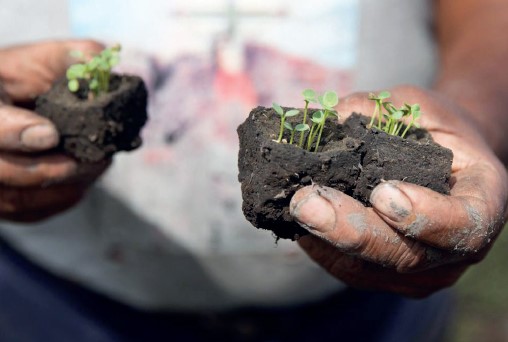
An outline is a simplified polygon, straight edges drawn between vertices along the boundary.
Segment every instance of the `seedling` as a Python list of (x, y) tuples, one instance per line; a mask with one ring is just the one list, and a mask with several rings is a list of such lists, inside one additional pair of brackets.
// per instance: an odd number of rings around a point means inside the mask
[(307, 122), (308, 109), (309, 103), (316, 103), (317, 101), (316, 96), (316, 92), (311, 89), (307, 89), (302, 92), (302, 94), (304, 97), (305, 106), (304, 109), (304, 113), (302, 122), (300, 126), (300, 137), (298, 146), (303, 148), (303, 144), (305, 131), (310, 130), (310, 128)]
[(381, 130), (382, 115), (381, 110), (383, 105), (383, 101), (391, 96), (391, 94), (387, 91), (383, 91), (378, 94), (379, 95), (372, 94), (374, 93), (369, 94), (369, 99), (375, 101), (375, 109), (370, 122), (368, 126), (369, 128), (374, 126), (374, 122), (376, 117), (378, 118), (378, 123), (377, 128)]
[(319, 97), (319, 102), (324, 110), (321, 122), (319, 123), (318, 130), (319, 132), (314, 152), (317, 152), (321, 139), (322, 134), (326, 120), (330, 115), (337, 116), (337, 115), (333, 107), (337, 105), (339, 101), (338, 96), (334, 91), (326, 91), (323, 96)]
[(282, 140), (284, 130), (285, 126), (285, 121), (287, 117), (290, 117), (295, 116), (299, 114), (299, 110), (295, 110), (295, 109), (284, 112), (284, 111), (280, 105), (276, 103), (273, 103), (273, 109), (278, 113), (281, 118), (279, 136), (277, 140), (280, 143)]
[[(109, 91), (110, 84), (111, 70), (119, 61), (119, 53), (122, 47), (118, 44), (104, 50), (98, 55), (93, 57), (87, 62), (79, 63), (72, 65), (67, 69), (68, 89), (72, 92), (77, 92), (80, 87), (80, 80), (85, 80), (87, 84), (89, 98), (94, 98)], [(73, 56), (84, 60), (83, 52), (73, 52)]]
[(401, 137), (404, 138), (407, 133), (412, 126), (414, 126), (418, 128), (420, 128), (420, 124), (415, 120), (418, 120), (421, 116), (422, 112), (420, 110), (420, 106), (417, 104), (411, 105), (405, 104), (405, 106), (408, 112), (408, 116), (411, 116), (411, 120), (402, 134)]
[[(414, 126), (419, 128), (420, 126), (417, 121), (421, 115), (420, 106), (417, 104), (410, 105), (406, 103), (400, 108), (396, 108), (390, 101), (384, 101), (390, 97), (390, 92), (384, 91), (377, 95), (370, 93), (368, 98), (376, 102), (375, 109), (368, 127), (374, 127), (374, 124), (376, 117), (378, 120), (376, 128), (385, 132), (388, 134), (398, 136), (404, 138), (411, 127)], [(401, 135), (400, 133), (404, 125), (403, 121), (405, 117), (410, 117), (411, 119), (409, 123), (405, 126), (405, 128)], [(383, 114), (383, 108), (387, 112)]]
[[(273, 108), (281, 118), (281, 124), (278, 138), (276, 141), (281, 143), (284, 130), (285, 128), (291, 132), (289, 144), (293, 144), (295, 132), (300, 132), (300, 136), (298, 146), (303, 148), (305, 137), (305, 132), (309, 130), (306, 143), (306, 149), (310, 151), (316, 139), (314, 151), (317, 152), (319, 146), (326, 121), (329, 116), (338, 116), (333, 107), (337, 105), (339, 100), (337, 94), (332, 91), (325, 92), (322, 96), (318, 96), (314, 90), (310, 89), (307, 89), (302, 92), (304, 99), (305, 105), (303, 113), (303, 121), (294, 127), (289, 123), (285, 121), (287, 117), (294, 116), (299, 114), (299, 110), (289, 110), (286, 114), (281, 106), (276, 103), (273, 103)], [(310, 121), (312, 122), (311, 127), (307, 122), (307, 118), (309, 110), (308, 107), (310, 103), (319, 103), (323, 109), (314, 112)]]

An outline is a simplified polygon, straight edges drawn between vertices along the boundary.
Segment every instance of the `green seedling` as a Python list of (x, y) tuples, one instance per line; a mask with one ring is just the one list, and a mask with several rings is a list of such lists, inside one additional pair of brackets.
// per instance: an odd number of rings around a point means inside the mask
[(390, 102), (386, 102), (382, 104), (386, 111), (383, 115), (385, 120), (383, 124), (379, 126), (387, 133), (391, 135), (398, 135), (401, 127), (403, 126), (402, 119), (406, 114), (403, 108), (398, 109)]
[(317, 103), (316, 92), (311, 89), (307, 89), (302, 92), (302, 94), (304, 97), (304, 101), (305, 103), (303, 119), (300, 128), (300, 137), (298, 146), (303, 148), (303, 144), (305, 132), (306, 131), (311, 129), (307, 123), (308, 107), (310, 103)]
[(279, 136), (277, 140), (280, 143), (282, 140), (284, 130), (285, 126), (286, 118), (289, 117), (295, 116), (299, 114), (299, 110), (295, 110), (295, 109), (284, 112), (284, 111), (280, 105), (276, 103), (273, 103), (273, 108), (281, 118), (281, 122), (280, 127)]
[(313, 134), (309, 134), (310, 141), (307, 145), (307, 149), (310, 150), (310, 146), (311, 146), (317, 133), (317, 140), (315, 146), (314, 153), (318, 150), (325, 124), (328, 117), (333, 116), (337, 116), (337, 114), (333, 108), (338, 104), (339, 100), (337, 93), (330, 91), (326, 91), (323, 95), (318, 97), (318, 101), (323, 109), (318, 112), (317, 111), (318, 115), (312, 119), (313, 123), (317, 123), (317, 127), (313, 137)]
[(406, 114), (412, 118), (401, 135), (402, 138), (404, 138), (411, 127), (414, 126), (418, 128), (420, 128), (420, 124), (415, 121), (420, 118), (422, 113), (418, 104), (411, 105), (405, 104), (406, 110), (407, 108), (408, 114)]
[[(417, 121), (420, 117), (422, 113), (418, 104), (410, 105), (406, 103), (401, 108), (397, 108), (389, 101), (384, 101), (390, 97), (390, 93), (386, 91), (377, 94), (369, 94), (369, 99), (375, 101), (376, 104), (374, 112), (368, 127), (374, 127), (374, 124), (376, 117), (378, 120), (376, 128), (385, 132), (391, 135), (395, 135), (404, 138), (409, 130), (413, 126), (420, 127)], [(409, 123), (401, 134), (401, 131), (404, 126), (404, 119), (408, 117), (411, 118)]]
[[(314, 151), (318, 150), (321, 140), (322, 135), (327, 118), (331, 116), (339, 116), (333, 108), (339, 103), (338, 95), (332, 91), (325, 92), (322, 96), (318, 96), (314, 90), (308, 88), (302, 92), (304, 98), (305, 106), (303, 112), (303, 118), (302, 122), (293, 127), (290, 123), (286, 122), (287, 117), (298, 115), (300, 111), (295, 109), (284, 112), (283, 108), (278, 103), (273, 103), (273, 108), (277, 114), (281, 117), (281, 122), (279, 134), (277, 142), (282, 142), (282, 138), (285, 130), (290, 131), (290, 137), (289, 144), (293, 144), (296, 132), (300, 132), (298, 146), (303, 148), (305, 139), (305, 132), (309, 131), (306, 143), (306, 148), (309, 152), (313, 145), (315, 146)], [(310, 121), (312, 125), (309, 126), (307, 117), (309, 113), (309, 103), (319, 103), (323, 109), (314, 112)]]
[(377, 116), (378, 120), (378, 123), (377, 128), (381, 130), (382, 114), (381, 112), (383, 104), (383, 101), (391, 96), (391, 94), (387, 91), (382, 91), (377, 95), (373, 93), (369, 94), (369, 99), (375, 101), (375, 109), (370, 122), (368, 126), (369, 128), (374, 126), (374, 122)]
[(324, 122), (324, 115), (323, 111), (319, 110), (315, 112), (314, 112), (312, 117), (311, 120), (312, 124), (307, 140), (307, 151), (311, 151), (310, 150), (312, 146), (312, 143), (314, 140), (320, 125), (321, 125), (321, 122)]
[[(98, 96), (103, 93), (107, 93), (109, 90), (111, 74), (111, 70), (119, 61), (119, 53), (122, 47), (118, 44), (116, 45), (105, 49), (98, 55), (93, 57), (87, 62), (78, 63), (70, 66), (67, 70), (68, 89), (72, 92), (77, 92), (80, 87), (80, 80), (85, 80), (89, 90), (89, 98), (93, 98)], [(78, 51), (71, 54), (73, 56), (83, 60), (85, 56), (84, 57), (83, 53)]]

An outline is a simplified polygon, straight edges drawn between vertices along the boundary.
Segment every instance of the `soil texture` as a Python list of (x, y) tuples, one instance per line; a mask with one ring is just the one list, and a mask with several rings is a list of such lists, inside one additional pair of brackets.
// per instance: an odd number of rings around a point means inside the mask
[(443, 194), (449, 194), (450, 188), (449, 182), (453, 156), (452, 151), (435, 143), (424, 129), (411, 129), (406, 139), (389, 135), (374, 128), (366, 129), (370, 118), (354, 113), (341, 125), (330, 120), (323, 134), (324, 137), (317, 152), (310, 152), (295, 145), (275, 142), (281, 120), (272, 108), (258, 107), (252, 110), (248, 118), (238, 128), (240, 147), (238, 162), (243, 201), (242, 209), (246, 218), (256, 227), (271, 230), (278, 238), (295, 239), (308, 233), (290, 217), (289, 206), (291, 198), (295, 192), (306, 185), (317, 184), (338, 189), (369, 206), (369, 197), (373, 188), (383, 180), (401, 180), (427, 187)]
[(58, 149), (82, 162), (95, 162), (108, 158), (118, 151), (127, 151), (135, 149), (141, 145), (140, 131), (147, 120), (147, 91), (142, 79), (136, 76), (124, 75), (112, 75), (109, 92), (98, 96), (93, 99), (88, 99), (86, 87), (82, 84), (78, 93), (73, 93), (68, 90), (66, 79), (58, 81), (47, 93), (37, 97), (35, 111), (39, 114), (48, 118), (54, 123), (60, 134), (61, 139)]

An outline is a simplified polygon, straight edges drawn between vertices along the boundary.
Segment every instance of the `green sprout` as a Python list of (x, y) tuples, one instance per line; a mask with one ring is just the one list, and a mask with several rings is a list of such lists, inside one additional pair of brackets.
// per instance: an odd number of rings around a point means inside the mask
[[(68, 89), (72, 92), (77, 92), (80, 87), (80, 80), (85, 80), (87, 83), (89, 91), (89, 97), (93, 98), (109, 91), (111, 73), (111, 69), (119, 63), (119, 53), (122, 47), (118, 44), (103, 50), (100, 54), (93, 57), (87, 62), (79, 63), (72, 65), (67, 69)], [(77, 51), (72, 53), (73, 56), (84, 60), (84, 53)]]
[(405, 106), (408, 112), (407, 116), (409, 116), (412, 118), (401, 135), (402, 138), (404, 138), (411, 127), (414, 126), (418, 128), (420, 128), (420, 124), (415, 120), (418, 120), (421, 116), (422, 112), (420, 110), (420, 106), (417, 104), (411, 105), (405, 104)]
[(317, 102), (316, 96), (316, 92), (311, 89), (307, 89), (302, 92), (302, 94), (304, 97), (304, 101), (305, 103), (303, 119), (301, 124), (299, 125), (300, 137), (298, 146), (303, 148), (303, 143), (304, 139), (305, 131), (310, 130), (310, 129), (309, 125), (305, 122), (307, 122), (308, 108), (310, 102), (315, 103)]
[(312, 118), (311, 117), (312, 124), (307, 140), (307, 151), (310, 151), (313, 142), (317, 132), (318, 128), (321, 124), (321, 122), (324, 122), (323, 117), (324, 119), (324, 113), (320, 110), (314, 112)]
[(328, 117), (333, 116), (337, 116), (337, 112), (332, 108), (338, 104), (339, 100), (337, 93), (330, 91), (326, 91), (323, 95), (318, 97), (318, 101), (322, 108), (322, 110), (315, 112), (312, 119), (313, 126), (317, 129), (310, 133), (309, 134), (309, 139), (307, 145), (307, 150), (310, 150), (312, 143), (317, 134), (317, 139), (314, 151), (315, 153), (318, 150), (325, 124)]
[(369, 128), (374, 126), (374, 122), (376, 117), (378, 118), (378, 124), (377, 129), (381, 129), (382, 116), (381, 111), (383, 105), (383, 101), (391, 96), (391, 94), (387, 91), (383, 91), (378, 94), (379, 95), (372, 94), (374, 93), (369, 94), (369, 99), (375, 101), (375, 109), (370, 122), (368, 126)]
[[(406, 103), (400, 108), (396, 108), (390, 101), (383, 101), (390, 97), (390, 92), (384, 91), (377, 95), (373, 94), (369, 94), (369, 99), (375, 101), (376, 105), (370, 122), (368, 127), (374, 127), (374, 124), (376, 117), (378, 120), (376, 128), (385, 132), (388, 134), (398, 136), (404, 138), (409, 130), (413, 126), (419, 128), (420, 126), (416, 120), (420, 118), (422, 113), (418, 104), (410, 105)], [(404, 131), (400, 133), (404, 125), (404, 118), (411, 117), (409, 124), (406, 125)], [(383, 113), (383, 108), (387, 112)]]
[(295, 116), (299, 114), (299, 110), (294, 109), (289, 111), (285, 112), (284, 111), (280, 105), (276, 103), (273, 103), (273, 108), (281, 118), (281, 121), (279, 135), (277, 142), (281, 143), (285, 125), (285, 121), (287, 117), (290, 117)]
[[(290, 123), (286, 122), (286, 118), (298, 115), (300, 111), (295, 109), (289, 110), (285, 113), (282, 107), (278, 103), (273, 103), (273, 108), (277, 114), (281, 117), (281, 121), (279, 134), (277, 142), (282, 142), (284, 130), (288, 130), (290, 134), (289, 144), (293, 144), (296, 132), (300, 132), (298, 147), (304, 148), (305, 132), (309, 131), (306, 143), (306, 149), (310, 151), (315, 141), (314, 150), (316, 153), (320, 144), (322, 135), (327, 118), (331, 116), (339, 116), (333, 108), (337, 105), (339, 100), (337, 93), (330, 91), (325, 92), (322, 96), (318, 96), (314, 90), (308, 88), (302, 92), (304, 98), (305, 106), (303, 112), (303, 118), (302, 122), (293, 127)], [(311, 125), (309, 126), (307, 117), (309, 113), (309, 103), (319, 103), (323, 109), (314, 111), (311, 120), (310, 118)]]

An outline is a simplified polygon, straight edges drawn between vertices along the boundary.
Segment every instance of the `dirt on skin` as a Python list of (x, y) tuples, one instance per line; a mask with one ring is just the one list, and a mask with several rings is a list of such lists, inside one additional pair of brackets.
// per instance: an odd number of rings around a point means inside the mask
[[(258, 107), (252, 110), (248, 118), (238, 129), (240, 148), (238, 162), (243, 201), (243, 211), (246, 218), (256, 227), (272, 230), (278, 238), (294, 239), (307, 234), (306, 230), (299, 226), (292, 218), (289, 212), (289, 205), (291, 198), (295, 192), (306, 185), (317, 184), (337, 189), (351, 196), (368, 206), (370, 194), (373, 188), (383, 180), (401, 180), (423, 186), (447, 195), (450, 189), (449, 181), (453, 156), (451, 150), (436, 144), (424, 129), (412, 129), (406, 140), (374, 129), (366, 129), (370, 118), (354, 113), (342, 125), (335, 122), (329, 121), (323, 135), (323, 139), (317, 152), (310, 152), (293, 144), (275, 142), (281, 118), (270, 108)], [(297, 134), (295, 141), (300, 140)]]
[(109, 93), (103, 94), (92, 100), (88, 100), (86, 87), (81, 84), (80, 90), (77, 94), (69, 92), (65, 78), (56, 83), (48, 93), (42, 95), (37, 98), (35, 111), (39, 114), (48, 118), (54, 123), (61, 137), (58, 149), (71, 156), (83, 162), (96, 162), (109, 157), (116, 152), (133, 150), (141, 145), (140, 131), (147, 120), (147, 91), (142, 79), (136, 76), (118, 75), (112, 75)]

